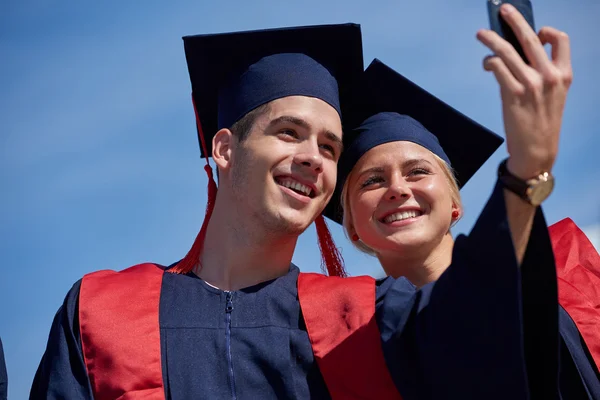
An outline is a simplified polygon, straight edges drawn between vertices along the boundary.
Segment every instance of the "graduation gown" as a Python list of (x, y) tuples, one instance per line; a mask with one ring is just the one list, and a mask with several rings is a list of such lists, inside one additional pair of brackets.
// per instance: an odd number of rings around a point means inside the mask
[(600, 362), (600, 256), (590, 241), (571, 219), (567, 218), (552, 225), (550, 231), (556, 262), (559, 291), (559, 329), (561, 338), (560, 349), (561, 355), (560, 374), (561, 399), (600, 399), (600, 374), (597, 369)]
[(0, 340), (0, 400), (4, 400), (7, 399), (8, 387), (8, 378), (6, 366), (5, 361), (3, 348), (1, 338)]
[(596, 400), (600, 399), (600, 375), (585, 341), (573, 320), (564, 307), (559, 306), (559, 315), (560, 349), (559, 381), (560, 395), (560, 400), (581, 399), (592, 399)]
[[(375, 315), (386, 366), (403, 399), (530, 399), (522, 319), (521, 275), (517, 265), (507, 220), (502, 187), (497, 186), (469, 236), (460, 236), (456, 239), (452, 264), (437, 281), (418, 289), (407, 280), (387, 278), (377, 283), (375, 298)], [(288, 274), (274, 280), (232, 292), (216, 289), (194, 275), (162, 274), (159, 308), (161, 374), (166, 399), (239, 399), (330, 398), (330, 393), (316, 362), (298, 297), (298, 268), (292, 265)], [(78, 308), (81, 280), (69, 291), (52, 324), (47, 347), (36, 374), (31, 391), (31, 398), (47, 398), (92, 399), (93, 395), (82, 352)], [(542, 211), (538, 209), (527, 251), (537, 253), (552, 252)], [(556, 280), (553, 263), (541, 266), (536, 268), (549, 281)], [(541, 300), (556, 304), (556, 291), (550, 288)], [(350, 363), (344, 363), (339, 370), (354, 368)], [(143, 345), (145, 337), (141, 336), (138, 341)]]

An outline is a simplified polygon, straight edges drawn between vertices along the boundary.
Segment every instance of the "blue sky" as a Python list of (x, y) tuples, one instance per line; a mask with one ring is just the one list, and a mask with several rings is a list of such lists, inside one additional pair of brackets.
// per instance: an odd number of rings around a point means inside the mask
[[(485, 1), (351, 1), (178, 1), (166, 6), (159, 1), (131, 2), (57, 2), (39, 1), (3, 2), (0, 9), (0, 177), (3, 189), (0, 198), (0, 253), (5, 261), (0, 286), (0, 334), (4, 343), (8, 367), (10, 398), (25, 398), (45, 345), (51, 321), (71, 285), (87, 272), (100, 269), (120, 269), (146, 260), (168, 265), (186, 253), (201, 224), (206, 198), (206, 181), (196, 141), (189, 83), (181, 39), (183, 35), (313, 24), (353, 22), (362, 24), (366, 66), (375, 56), (484, 125), (503, 135), (498, 88), (493, 76), (481, 70), (481, 59), (489, 52), (475, 40), (476, 30), (488, 26)], [(560, 152), (554, 172), (557, 179), (556, 191), (543, 206), (550, 224), (568, 216), (600, 242), (600, 174), (597, 100), (600, 82), (595, 72), (600, 61), (599, 28), (600, 2), (551, 0), (533, 3), (537, 26), (553, 25), (570, 33), (575, 77), (564, 118)], [(502, 147), (462, 191), (467, 213), (454, 232), (468, 232), (491, 190), (496, 166), (507, 154)], [(376, 260), (354, 251), (339, 228), (332, 228), (351, 274), (381, 274)], [(304, 270), (318, 270), (319, 258), (313, 226), (301, 237), (294, 261)]]

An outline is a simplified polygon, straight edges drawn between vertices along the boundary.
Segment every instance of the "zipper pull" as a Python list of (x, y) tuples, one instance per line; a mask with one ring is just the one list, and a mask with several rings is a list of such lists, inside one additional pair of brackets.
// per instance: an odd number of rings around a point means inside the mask
[(232, 297), (232, 293), (231, 292), (227, 292), (226, 299), (226, 313), (231, 313), (233, 309)]

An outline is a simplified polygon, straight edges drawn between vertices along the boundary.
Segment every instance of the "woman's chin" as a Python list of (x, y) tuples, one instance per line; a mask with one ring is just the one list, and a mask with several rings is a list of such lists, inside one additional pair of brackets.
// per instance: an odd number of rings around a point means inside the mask
[(386, 255), (388, 254), (396, 256), (406, 254), (418, 254), (432, 245), (432, 241), (418, 235), (402, 235), (396, 234), (394, 235), (388, 236), (379, 240), (376, 246), (369, 246), (373, 248), (380, 249), (376, 252)]

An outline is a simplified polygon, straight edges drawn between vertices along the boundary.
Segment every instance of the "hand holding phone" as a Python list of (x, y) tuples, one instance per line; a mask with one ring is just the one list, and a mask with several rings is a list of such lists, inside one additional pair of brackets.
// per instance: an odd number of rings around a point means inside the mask
[[(529, 0), (514, 1), (488, 0), (492, 29), (483, 29), (478, 31), (476, 38), (496, 55), (484, 58), (483, 66), (486, 71), (493, 72), (500, 88), (507, 149), (510, 156), (510, 171), (523, 179), (534, 176), (541, 171), (550, 171), (556, 158), (566, 96), (573, 78), (570, 53), (570, 42), (567, 34), (552, 27), (544, 27), (538, 32), (532, 29), (533, 19)], [(510, 26), (523, 45), (523, 49), (518, 45), (515, 37), (511, 40), (510, 31), (501, 26), (505, 19), (506, 27)], [(552, 47), (550, 54), (543, 48), (547, 43)], [(530, 63), (524, 61), (526, 53)], [(507, 41), (512, 42), (514, 46), (508, 46)]]
[(529, 62), (517, 38), (512, 30), (502, 17), (500, 13), (500, 7), (505, 3), (511, 4), (520, 12), (531, 27), (535, 31), (533, 12), (531, 2), (530, 0), (487, 0), (488, 11), (490, 22), (490, 29), (494, 31), (507, 41), (512, 44), (524, 61), (529, 65)]

